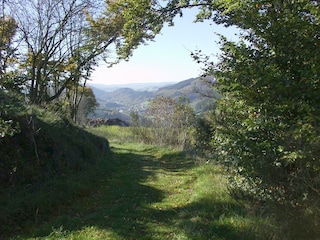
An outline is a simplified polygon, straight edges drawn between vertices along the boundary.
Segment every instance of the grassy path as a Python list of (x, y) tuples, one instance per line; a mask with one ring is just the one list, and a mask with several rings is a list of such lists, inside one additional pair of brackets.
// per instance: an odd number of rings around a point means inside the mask
[(187, 157), (183, 154), (176, 151), (137, 144), (124, 144), (112, 143), (111, 147), (112, 151), (110, 163), (101, 168), (93, 177), (92, 184), (75, 200), (70, 203), (56, 208), (51, 215), (40, 219), (27, 231), (11, 239), (112, 239), (116, 240), (125, 239), (202, 239), (206, 240), (211, 239), (219, 240), (226, 239), (256, 239), (251, 226), (253, 220), (246, 217), (244, 210), (227, 195), (224, 176), (217, 166), (209, 164), (196, 165), (193, 159)]

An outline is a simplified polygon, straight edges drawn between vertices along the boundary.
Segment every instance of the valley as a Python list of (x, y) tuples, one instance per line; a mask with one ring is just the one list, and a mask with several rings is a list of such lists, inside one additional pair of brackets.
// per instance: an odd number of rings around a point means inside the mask
[(91, 114), (90, 118), (103, 118), (107, 119), (112, 118), (119, 118), (129, 122), (130, 120), (130, 114), (133, 110), (143, 116), (150, 100), (159, 96), (170, 97), (177, 100), (180, 98), (184, 98), (189, 101), (196, 114), (199, 114), (213, 107), (215, 99), (219, 98), (219, 94), (213, 90), (212, 86), (214, 83), (214, 79), (210, 78), (203, 79), (199, 78), (191, 78), (186, 80), (175, 83), (159, 83), (158, 85), (154, 84), (133, 84), (118, 86), (99, 85), (92, 84), (91, 87), (99, 105), (93, 114)]

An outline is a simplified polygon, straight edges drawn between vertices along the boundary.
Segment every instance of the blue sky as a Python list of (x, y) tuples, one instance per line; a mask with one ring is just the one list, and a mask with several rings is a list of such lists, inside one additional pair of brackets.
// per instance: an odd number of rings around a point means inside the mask
[(208, 21), (197, 23), (193, 23), (197, 11), (195, 9), (185, 11), (182, 18), (176, 17), (174, 27), (165, 26), (157, 37), (146, 45), (141, 45), (134, 51), (133, 55), (127, 62), (123, 61), (109, 69), (105, 64), (101, 64), (94, 72), (91, 78), (93, 83), (114, 84), (139, 83), (146, 82), (177, 82), (201, 75), (201, 66), (194, 62), (190, 55), (194, 50), (199, 50), (215, 59), (219, 51), (219, 46), (217, 42), (219, 39), (215, 33), (223, 34), (229, 38), (235, 40), (235, 29), (227, 28), (215, 25)]

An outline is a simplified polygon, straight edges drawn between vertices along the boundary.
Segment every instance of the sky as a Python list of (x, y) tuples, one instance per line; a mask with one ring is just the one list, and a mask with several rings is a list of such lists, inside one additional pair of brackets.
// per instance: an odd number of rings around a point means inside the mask
[(133, 56), (127, 61), (123, 61), (109, 68), (103, 62), (94, 71), (91, 78), (91, 83), (96, 83), (109, 85), (118, 84), (137, 83), (172, 82), (179, 82), (191, 78), (201, 76), (201, 65), (194, 62), (190, 54), (196, 50), (200, 50), (207, 55), (210, 55), (215, 62), (216, 57), (219, 52), (219, 46), (217, 42), (220, 38), (215, 34), (218, 33), (226, 36), (230, 39), (234, 40), (236, 31), (235, 29), (218, 26), (209, 21), (197, 23), (193, 23), (196, 13), (196, 9), (185, 10), (182, 18), (176, 16), (173, 27), (165, 26), (159, 35), (152, 41), (147, 42), (147, 45), (141, 45), (133, 52)]

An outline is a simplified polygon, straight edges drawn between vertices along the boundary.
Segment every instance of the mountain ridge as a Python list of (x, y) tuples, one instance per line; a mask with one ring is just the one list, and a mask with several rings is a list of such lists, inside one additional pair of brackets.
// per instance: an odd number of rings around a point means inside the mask
[(142, 114), (145, 112), (149, 101), (159, 96), (170, 97), (175, 99), (184, 98), (188, 99), (191, 107), (195, 110), (196, 113), (201, 113), (214, 106), (214, 102), (213, 98), (208, 97), (208, 90), (214, 98), (217, 94), (212, 88), (212, 83), (209, 87), (207, 80), (199, 78), (190, 78), (179, 82), (160, 87), (156, 90), (152, 91), (144, 90), (136, 90), (126, 86), (126, 85), (111, 92), (104, 91), (104, 90), (93, 85), (92, 88), (100, 107), (95, 112), (95, 116), (104, 118), (119, 117), (128, 121), (129, 119), (130, 112), (136, 111)]

